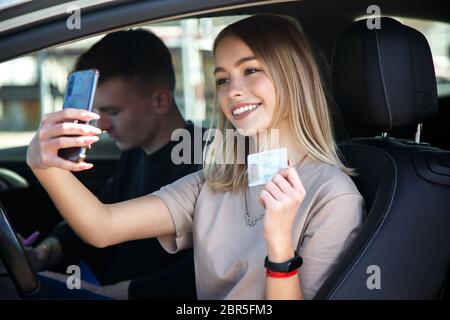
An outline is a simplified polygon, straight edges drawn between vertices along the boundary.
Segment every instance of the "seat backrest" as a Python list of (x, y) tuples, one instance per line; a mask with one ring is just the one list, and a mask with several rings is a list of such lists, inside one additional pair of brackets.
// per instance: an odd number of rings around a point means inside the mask
[[(442, 294), (450, 264), (450, 153), (428, 145), (390, 137), (354, 138), (340, 143), (341, 151), (349, 166), (355, 168), (358, 174), (353, 180), (366, 200), (367, 217), (357, 237), (342, 255), (339, 261), (316, 295), (314, 299), (438, 299)], [(332, 66), (333, 92), (336, 102), (341, 109), (349, 132), (388, 132), (400, 126), (416, 124), (434, 116), (437, 110), (437, 99), (436, 84), (430, 49), (425, 38), (417, 31), (389, 18), (381, 18), (381, 29), (369, 29), (365, 20), (355, 22), (342, 34), (335, 47)]]

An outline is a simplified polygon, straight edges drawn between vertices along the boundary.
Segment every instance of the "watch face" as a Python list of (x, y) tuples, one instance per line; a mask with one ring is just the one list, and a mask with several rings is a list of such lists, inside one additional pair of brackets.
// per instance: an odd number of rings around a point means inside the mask
[(303, 261), (301, 257), (296, 254), (296, 256), (289, 260), (285, 262), (279, 263), (275, 263), (268, 260), (268, 257), (266, 257), (265, 262), (265, 267), (273, 271), (278, 272), (289, 272), (297, 269), (302, 265)]
[(290, 263), (289, 270), (287, 271), (291, 271), (297, 269), (302, 265), (303, 261), (303, 259), (299, 256), (297, 256), (293, 258)]

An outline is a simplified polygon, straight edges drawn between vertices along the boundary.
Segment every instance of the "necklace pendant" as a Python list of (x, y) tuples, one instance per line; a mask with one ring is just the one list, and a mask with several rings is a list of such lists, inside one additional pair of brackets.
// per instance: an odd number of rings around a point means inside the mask
[(264, 217), (265, 213), (265, 212), (261, 215), (255, 218), (252, 218), (249, 214), (248, 210), (247, 199), (246, 194), (244, 194), (245, 208), (245, 219), (246, 225), (250, 226), (251, 227), (255, 226), (259, 220), (260, 220)]
[(246, 224), (250, 226), (254, 226), (256, 223), (255, 219), (251, 218), (247, 212), (245, 216), (246, 220)]
[(251, 216), (249, 215), (247, 211), (245, 215), (246, 223), (247, 225), (251, 227), (255, 226), (257, 222), (263, 218), (264, 214), (256, 218), (249, 217)]

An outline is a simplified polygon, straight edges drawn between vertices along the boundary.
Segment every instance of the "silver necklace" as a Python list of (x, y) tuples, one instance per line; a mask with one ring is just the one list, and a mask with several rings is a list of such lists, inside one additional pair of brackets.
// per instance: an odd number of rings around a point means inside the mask
[(251, 227), (255, 226), (257, 222), (263, 218), (265, 214), (265, 212), (259, 216), (255, 218), (250, 217), (248, 210), (247, 201), (247, 197), (246, 195), (247, 191), (246, 189), (244, 194), (245, 204), (245, 221), (247, 225)]
[[(260, 220), (264, 217), (265, 213), (265, 212), (259, 216), (255, 218), (252, 218), (249, 214), (249, 212), (247, 202), (247, 187), (244, 193), (245, 205), (245, 219), (246, 225), (247, 225), (251, 227), (255, 226), (259, 220)], [(300, 166), (306, 158), (307, 155), (305, 153), (305, 155), (299, 162), (296, 166), (300, 167)]]

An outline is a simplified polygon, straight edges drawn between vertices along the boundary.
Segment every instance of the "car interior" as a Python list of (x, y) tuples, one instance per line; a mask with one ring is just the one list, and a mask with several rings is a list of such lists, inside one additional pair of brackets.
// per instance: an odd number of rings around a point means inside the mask
[[(439, 1), (377, 1), (381, 15), (379, 28), (370, 29), (368, 25), (370, 1), (330, 0), (276, 1), (166, 0), (162, 1), (98, 1), (82, 10), (82, 28), (75, 30), (66, 29), (68, 1), (55, 1), (23, 3), (0, 10), (0, 74), (2, 64), (47, 49), (102, 35), (115, 30), (183, 20), (220, 19), (224, 21), (261, 13), (278, 14), (291, 17), (299, 23), (313, 46), (329, 91), (330, 106), (334, 115), (336, 135), (343, 158), (357, 173), (353, 180), (366, 201), (367, 217), (358, 236), (342, 255), (314, 298), (318, 300), (398, 299), (405, 300), (449, 300), (450, 267), (450, 125), (450, 40), (447, 47), (448, 75), (439, 74), (430, 38), (418, 29), (423, 21), (430, 21), (450, 26), (450, 3)], [(11, 280), (18, 292), (0, 292), (0, 299), (42, 299), (46, 296), (28, 262), (16, 233), (29, 234), (34, 230), (40, 230), (42, 235), (47, 234), (61, 219), (50, 199), (25, 163), (27, 143), (18, 146), (0, 147), (0, 257), (6, 269), (0, 272), (0, 278)], [(104, 138), (91, 152), (94, 169), (75, 174), (92, 192), (97, 193), (114, 172), (120, 154), (110, 139)], [(372, 265), (381, 269), (381, 289), (368, 289), (368, 279)], [(8, 92), (0, 81), (0, 102), (7, 99)], [(412, 19), (421, 22), (411, 26), (407, 24)], [(203, 73), (211, 70), (210, 66), (204, 66)], [(40, 11), (44, 16), (30, 15)], [(18, 22), (21, 16), (30, 20)], [(450, 39), (450, 31), (442, 36)]]

